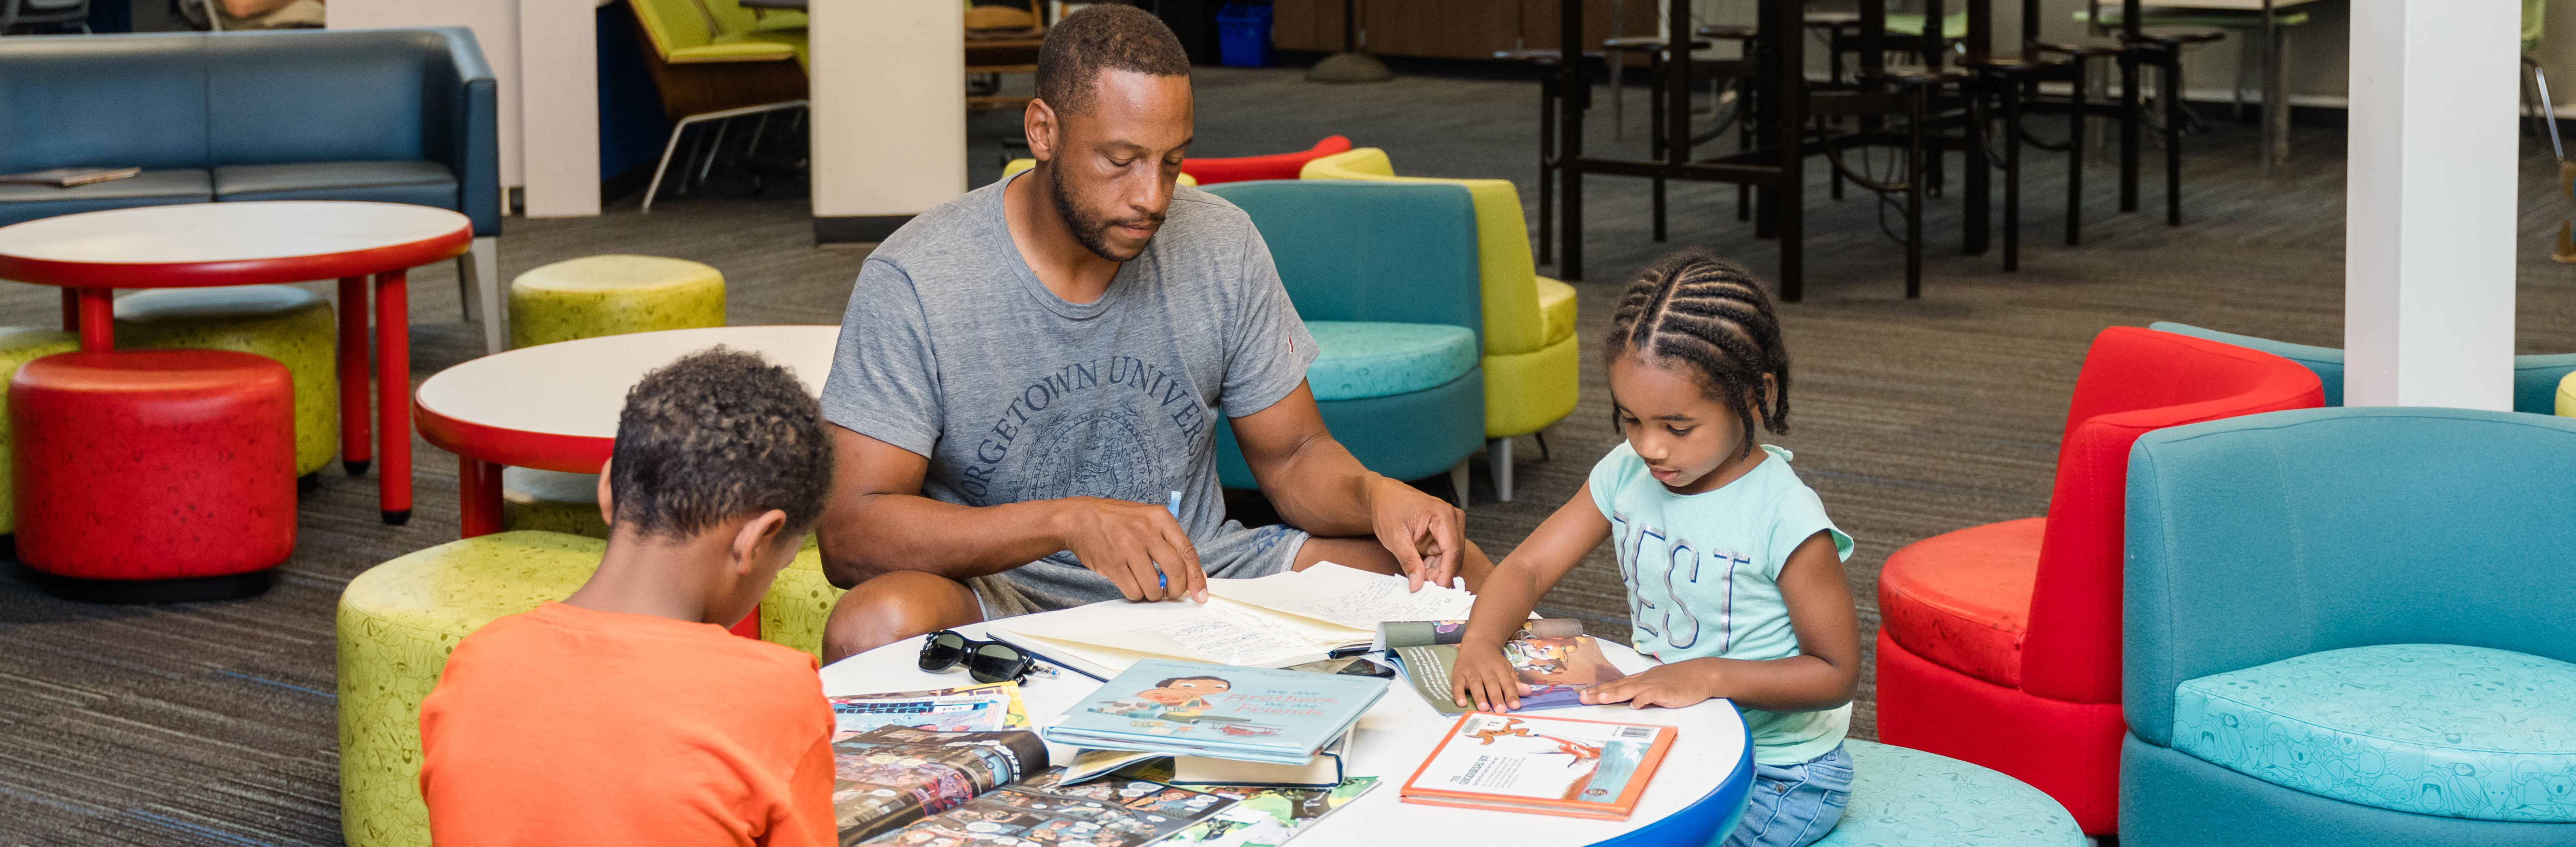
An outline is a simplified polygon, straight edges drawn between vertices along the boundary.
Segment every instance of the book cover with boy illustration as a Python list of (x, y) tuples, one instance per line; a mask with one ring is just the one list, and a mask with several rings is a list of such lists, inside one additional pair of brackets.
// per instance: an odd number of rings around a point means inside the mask
[(1622, 820), (1630, 815), (1677, 733), (1673, 727), (1473, 712), (1465, 715), (1399, 792), (1400, 801)]
[(1387, 689), (1385, 680), (1351, 675), (1321, 674), (1155, 659), (1142, 661), (1100, 687), (1098, 694), (1073, 706), (1056, 724), (1042, 730), (1048, 740), (1082, 747), (1143, 751), (1296, 764), (1308, 762), (1324, 744), (1338, 737)]

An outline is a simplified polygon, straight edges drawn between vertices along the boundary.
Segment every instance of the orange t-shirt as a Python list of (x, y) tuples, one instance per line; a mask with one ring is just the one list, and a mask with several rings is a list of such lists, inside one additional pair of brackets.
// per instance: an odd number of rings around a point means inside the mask
[(429, 811), (432, 840), (440, 847), (491, 847), (495, 845), (836, 845), (833, 808), (832, 714), (823, 696), (814, 657), (793, 649), (734, 636), (721, 627), (648, 616), (598, 611), (549, 602), (535, 610), (495, 621), (459, 642), (421, 712), (421, 788)]

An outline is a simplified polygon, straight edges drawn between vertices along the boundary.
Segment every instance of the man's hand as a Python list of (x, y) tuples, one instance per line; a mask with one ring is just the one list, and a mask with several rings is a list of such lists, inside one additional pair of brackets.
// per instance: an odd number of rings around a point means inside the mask
[(1066, 549), (1073, 552), (1081, 564), (1113, 582), (1128, 600), (1149, 602), (1186, 597), (1205, 602), (1205, 578), (1190, 538), (1164, 505), (1079, 496), (1059, 501), (1053, 524)]
[(1626, 702), (1637, 709), (1653, 706), (1680, 708), (1698, 704), (1714, 697), (1718, 682), (1713, 661), (1693, 660), (1657, 666), (1643, 672), (1600, 684), (1580, 694), (1580, 701), (1587, 704), (1604, 704)]
[(1453, 701), (1456, 705), (1491, 712), (1517, 710), (1520, 706), (1520, 697), (1529, 693), (1531, 687), (1519, 679), (1514, 669), (1498, 647), (1483, 647), (1461, 644), (1451, 673)]
[(1394, 479), (1372, 475), (1369, 491), (1373, 529), (1377, 538), (1395, 557), (1408, 577), (1410, 591), (1418, 591), (1426, 582), (1449, 587), (1464, 559), (1463, 512), (1448, 503)]

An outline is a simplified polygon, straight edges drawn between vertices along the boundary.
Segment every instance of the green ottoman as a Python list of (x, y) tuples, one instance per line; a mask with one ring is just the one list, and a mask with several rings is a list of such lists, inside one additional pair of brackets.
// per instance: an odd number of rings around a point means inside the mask
[[(76, 351), (79, 346), (77, 334), (67, 332), (18, 327), (0, 327), (0, 372), (13, 377), (20, 368), (32, 360), (53, 354)], [(14, 436), (9, 427), (5, 391), (0, 391), (0, 534), (12, 534), (15, 529), (13, 462)]]
[(806, 548), (776, 577), (756, 613), (760, 618), (762, 640), (805, 651), (820, 658), (823, 632), (833, 607), (844, 591), (831, 585), (824, 576), (821, 557), (813, 537), (809, 534)]
[(345, 842), (353, 847), (427, 847), (430, 843), (426, 809), (419, 793), (420, 741), (418, 719), (421, 702), (437, 683), (446, 659), (460, 639), (493, 620), (568, 596), (590, 577), (606, 546), (602, 540), (553, 532), (505, 532), (442, 544), (383, 563), (354, 578), (344, 591), (337, 612), (337, 689), (340, 726), (341, 813)]
[(697, 262), (659, 257), (615, 254), (586, 257), (545, 265), (523, 273), (511, 284), (509, 325), (513, 349), (561, 341), (626, 333), (725, 326), (725, 292), (723, 275), (714, 268)]
[(507, 466), (503, 471), (503, 527), (508, 530), (539, 530), (607, 539), (609, 529), (600, 516), (597, 494), (598, 475), (563, 472)]
[(114, 306), (116, 344), (119, 349), (181, 348), (229, 350), (267, 356), (286, 365), (295, 391), (296, 475), (306, 477), (328, 465), (340, 446), (340, 416), (336, 361), (336, 321), (329, 301), (313, 292), (283, 284), (227, 287), (142, 290), (117, 300)]
[(2070, 814), (2046, 794), (2009, 776), (1980, 766), (1917, 750), (1852, 739), (1845, 742), (1855, 770), (1854, 786), (1839, 824), (1812, 847), (2084, 847), (2086, 839)]

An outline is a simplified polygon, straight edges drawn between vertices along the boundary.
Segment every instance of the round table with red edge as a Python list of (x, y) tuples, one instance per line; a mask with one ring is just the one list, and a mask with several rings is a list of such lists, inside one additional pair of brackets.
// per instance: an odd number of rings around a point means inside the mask
[[(840, 326), (738, 326), (652, 331), (564, 341), (513, 350), (464, 362), (433, 375), (418, 390), (413, 414), (425, 440), (460, 457), (461, 536), (469, 538), (503, 531), (502, 466), (515, 466), (576, 473), (597, 474), (610, 457), (625, 395), (647, 372), (687, 354), (720, 345), (763, 355), (772, 363), (790, 366), (811, 394), (818, 395), (831, 366)], [(756, 613), (735, 628), (757, 627)]]
[(368, 407), (368, 278), (373, 277), (380, 503), (383, 522), (399, 526), (409, 519), (411, 500), (407, 270), (464, 255), (472, 239), (472, 222), (462, 214), (432, 207), (389, 203), (324, 201), (253, 201), (152, 206), (63, 215), (0, 227), (0, 278), (63, 288), (63, 329), (80, 333), (83, 351), (113, 350), (112, 290), (275, 284), (337, 278), (339, 286), (338, 362), (344, 465), (352, 475), (363, 475), (370, 462)]

